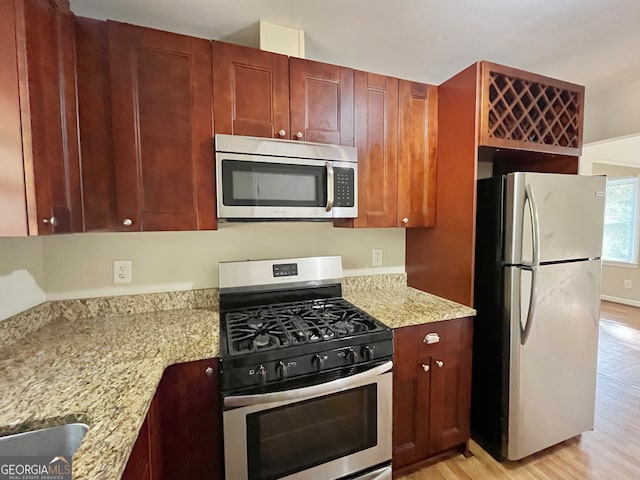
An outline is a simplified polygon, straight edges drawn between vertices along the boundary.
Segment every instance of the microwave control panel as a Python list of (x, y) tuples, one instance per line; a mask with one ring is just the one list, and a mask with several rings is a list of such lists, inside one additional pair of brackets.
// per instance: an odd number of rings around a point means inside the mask
[(334, 207), (353, 207), (354, 205), (355, 193), (354, 170), (350, 168), (335, 167), (334, 170)]

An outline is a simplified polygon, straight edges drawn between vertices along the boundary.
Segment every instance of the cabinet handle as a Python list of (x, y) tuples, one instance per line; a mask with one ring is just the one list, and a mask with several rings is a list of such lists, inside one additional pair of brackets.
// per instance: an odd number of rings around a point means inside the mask
[(444, 363), (443, 361), (437, 361), (435, 362), (438, 367), (441, 368), (443, 367)]
[(407, 217), (403, 217), (405, 218), (402, 218), (402, 222), (403, 224), (407, 224), (409, 220)]
[(422, 367), (425, 372), (429, 372), (430, 368), (430, 366), (425, 364), (422, 364)]
[(57, 221), (56, 217), (52, 216), (50, 218), (46, 218), (42, 219), (42, 223), (45, 224), (55, 226), (57, 225)]
[(210, 377), (213, 376), (214, 372), (213, 368), (211, 367), (207, 367), (205, 370), (205, 374)]
[(302, 132), (297, 132), (295, 135), (296, 138), (298, 139), (302, 139), (303, 137), (303, 136)]
[(126, 226), (131, 226), (133, 223), (132, 219), (128, 218), (125, 218), (123, 221), (123, 225)]
[(428, 344), (440, 343), (440, 338), (438, 333), (430, 333), (424, 336), (423, 343)]
[(283, 129), (281, 129), (280, 131), (279, 129), (278, 135), (281, 137), (285, 137), (286, 133), (287, 132)]

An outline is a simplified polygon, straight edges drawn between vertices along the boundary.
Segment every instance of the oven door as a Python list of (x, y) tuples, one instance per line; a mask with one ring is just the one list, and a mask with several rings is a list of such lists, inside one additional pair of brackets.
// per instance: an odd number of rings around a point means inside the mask
[(234, 219), (255, 218), (309, 218), (330, 219), (336, 217), (357, 216), (357, 164), (348, 162), (285, 158), (243, 154), (217, 153), (216, 160), (218, 217)]
[[(266, 480), (285, 479), (292, 480), (339, 479), (391, 461), (392, 411), (392, 361), (355, 375), (302, 389), (248, 396), (231, 396), (224, 399), (225, 409), (232, 408), (223, 412), (226, 480)], [(373, 471), (361, 478), (388, 478), (384, 473), (369, 477)], [(390, 472), (390, 468), (386, 466), (375, 472)]]

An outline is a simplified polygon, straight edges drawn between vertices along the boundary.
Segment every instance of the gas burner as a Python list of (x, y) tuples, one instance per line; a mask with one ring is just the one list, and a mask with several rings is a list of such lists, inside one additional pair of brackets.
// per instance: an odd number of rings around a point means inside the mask
[(268, 334), (261, 333), (256, 336), (253, 340), (253, 345), (258, 348), (262, 348), (268, 346), (272, 339)]
[(254, 328), (257, 329), (263, 326), (263, 320), (258, 317), (252, 317), (247, 320), (247, 324), (250, 328)]
[(346, 321), (341, 320), (332, 324), (333, 329), (340, 335), (346, 335), (355, 333), (356, 327), (353, 323)]

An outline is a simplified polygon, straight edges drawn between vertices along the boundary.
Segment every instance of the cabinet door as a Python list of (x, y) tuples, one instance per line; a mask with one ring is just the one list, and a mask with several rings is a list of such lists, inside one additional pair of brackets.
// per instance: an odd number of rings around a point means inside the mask
[(419, 333), (418, 327), (405, 327), (394, 330), (394, 362), (393, 385), (393, 469), (401, 468), (426, 458), (428, 453), (430, 372), (429, 359), (419, 357), (417, 340)]
[(396, 227), (397, 199), (397, 136), (398, 114), (398, 80), (393, 78), (360, 71), (355, 71), (355, 145), (358, 149), (358, 218), (334, 221), (336, 226), (368, 227)]
[(169, 479), (212, 480), (223, 480), (222, 429), (221, 407), (218, 389), (218, 359), (210, 359), (172, 365), (166, 369), (159, 387), (159, 409), (162, 449), (162, 478)]
[(29, 235), (82, 231), (82, 225), (75, 85), (75, 52), (73, 16), (67, 0), (16, 0), (16, 36), (24, 167), (24, 178), (27, 202)]
[(18, 76), (16, 61), (16, 23), (15, 4), (14, 0), (0, 0), (0, 44), (4, 46), (0, 50), (0, 105), (2, 105), (2, 114), (0, 118), (0, 130), (2, 134), (2, 148), (3, 152), (0, 158), (0, 169), (2, 173), (2, 181), (0, 189), (0, 236), (23, 236), (28, 234), (27, 223), (27, 210), (22, 145)]
[(433, 455), (465, 443), (469, 439), (470, 431), (470, 397), (471, 375), (472, 331), (473, 327), (471, 317), (441, 322), (440, 329), (441, 345), (431, 356), (431, 381), (429, 435), (429, 456)]
[(297, 139), (311, 142), (328, 143), (349, 146), (353, 146), (354, 142), (353, 118), (354, 112), (354, 73), (352, 69), (296, 58), (290, 58), (290, 99), (291, 139)]
[(216, 133), (278, 138), (289, 138), (289, 61), (287, 56), (221, 42), (212, 41), (213, 66), (214, 129)]
[(209, 41), (108, 21), (112, 111), (112, 123), (118, 219), (127, 230), (183, 230), (212, 229), (216, 227), (215, 207), (212, 118), (211, 45)]
[(417, 227), (427, 227), (435, 225), (437, 135), (437, 87), (408, 81), (399, 80), (399, 117), (398, 150), (398, 226)]
[(149, 421), (146, 417), (131, 452), (124, 471), (120, 480), (149, 480), (153, 477), (151, 476), (150, 457), (149, 430)]

